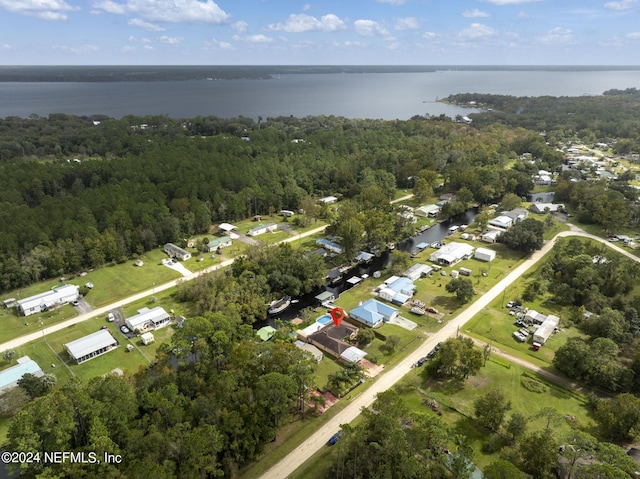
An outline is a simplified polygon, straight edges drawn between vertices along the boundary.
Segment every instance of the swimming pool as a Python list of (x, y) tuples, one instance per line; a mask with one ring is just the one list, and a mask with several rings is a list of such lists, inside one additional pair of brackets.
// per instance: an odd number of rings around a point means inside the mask
[(318, 318), (316, 322), (321, 323), (319, 324), (325, 325), (331, 322), (332, 322), (332, 318), (330, 315), (326, 314)]

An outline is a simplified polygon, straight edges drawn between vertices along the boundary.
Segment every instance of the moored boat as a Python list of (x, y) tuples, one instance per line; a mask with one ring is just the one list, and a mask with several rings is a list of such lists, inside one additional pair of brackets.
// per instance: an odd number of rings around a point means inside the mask
[(290, 296), (286, 295), (279, 300), (277, 300), (272, 302), (268, 310), (268, 314), (271, 315), (279, 314), (290, 306), (292, 301)]

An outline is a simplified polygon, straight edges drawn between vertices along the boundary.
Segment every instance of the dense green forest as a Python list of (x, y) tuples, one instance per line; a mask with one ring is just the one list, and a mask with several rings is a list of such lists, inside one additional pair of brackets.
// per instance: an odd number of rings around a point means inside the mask
[(228, 120), (210, 117), (178, 121), (164, 116), (112, 118), (51, 115), (47, 118), (22, 119), (11, 117), (0, 121), (0, 283), (0, 291), (16, 288), (38, 280), (124, 260), (169, 241), (179, 242), (193, 234), (207, 232), (212, 222), (232, 221), (281, 209), (295, 209), (326, 193), (350, 198), (375, 185), (390, 199), (396, 187), (411, 188), (419, 178), (428, 188), (454, 191), (467, 187), (474, 199), (483, 203), (498, 201), (506, 193), (526, 194), (533, 186), (526, 165), (505, 169), (507, 162), (536, 145), (541, 149), (540, 167), (558, 169), (561, 156), (526, 130), (511, 131), (499, 125), (481, 130), (449, 121), (412, 120), (408, 121), (354, 120), (336, 117), (278, 118), (255, 122), (247, 117)]
[[(255, 331), (250, 326), (240, 326), (222, 315), (212, 315), (189, 318), (149, 369), (140, 371), (133, 379), (111, 375), (96, 378), (85, 384), (75, 381), (50, 391), (18, 412), (10, 427), (9, 440), (11, 450), (28, 452), (57, 451), (92, 452), (103, 462), (89, 466), (68, 461), (60, 464), (24, 463), (19, 467), (29, 477), (57, 477), (162, 478), (236, 477), (239, 468), (256, 458), (265, 444), (276, 437), (278, 427), (294, 418), (301, 419), (314, 411), (309, 409), (309, 395), (313, 388), (313, 371), (317, 364), (291, 342), (255, 342)], [(184, 365), (177, 369), (172, 366), (170, 350), (182, 353)], [(123, 456), (119, 464), (102, 461), (104, 452)], [(11, 394), (24, 394), (23, 388), (15, 388)]]
[[(380, 190), (389, 199), (397, 188), (413, 188), (418, 199), (440, 192), (457, 192), (459, 198), (442, 209), (444, 218), (457, 215), (474, 202), (481, 205), (499, 202), (509, 193), (523, 198), (534, 187), (531, 175), (542, 169), (559, 172), (563, 161), (558, 142), (575, 140), (606, 141), (621, 152), (640, 151), (637, 143), (640, 122), (637, 90), (611, 91), (604, 96), (569, 98), (523, 98), (468, 94), (449, 99), (463, 104), (472, 100), (494, 109), (475, 116), (471, 126), (442, 118), (416, 117), (407, 121), (366, 120), (324, 116), (302, 118), (284, 117), (262, 119), (202, 117), (178, 120), (164, 116), (128, 117), (116, 120), (102, 116), (82, 117), (60, 114), (27, 118), (7, 117), (0, 122), (0, 292), (19, 287), (36, 281), (131, 258), (168, 241), (180, 242), (194, 234), (207, 232), (211, 224), (313, 204), (316, 197), (330, 194), (355, 199), (352, 218), (362, 214), (373, 200), (375, 214), (362, 218), (366, 244), (374, 249), (393, 239), (369, 230), (376, 225), (394, 223), (375, 197)], [(628, 183), (634, 175), (619, 178), (614, 184), (577, 182), (570, 172), (563, 172), (558, 187), (558, 200), (575, 205), (581, 221), (600, 224), (607, 229), (640, 220), (640, 210), (634, 204), (635, 193)], [(394, 235), (403, 234), (403, 225), (393, 226)], [(533, 161), (520, 160), (523, 153), (530, 153)]]
[(552, 143), (574, 137), (584, 142), (608, 142), (615, 140), (613, 147), (615, 153), (622, 154), (640, 151), (640, 91), (634, 88), (623, 90), (611, 90), (604, 92), (602, 96), (562, 97), (520, 97), (475, 93), (456, 94), (448, 97), (448, 101), (458, 104), (468, 104), (474, 101), (476, 106), (490, 110), (477, 114), (470, 114), (475, 123), (483, 126), (495, 123), (507, 124), (545, 133), (548, 140)]

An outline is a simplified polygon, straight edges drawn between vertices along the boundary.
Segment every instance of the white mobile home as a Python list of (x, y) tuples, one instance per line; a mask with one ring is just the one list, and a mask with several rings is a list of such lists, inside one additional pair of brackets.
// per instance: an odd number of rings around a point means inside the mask
[(248, 236), (256, 236), (277, 230), (278, 226), (278, 225), (274, 223), (268, 224), (263, 224), (265, 223), (261, 224), (260, 224), (255, 227), (251, 228), (247, 233)]
[(505, 215), (500, 215), (493, 219), (488, 222), (489, 227), (496, 228), (500, 230), (506, 230), (512, 226), (514, 222), (513, 218)]
[(109, 331), (105, 329), (101, 330), (78, 339), (63, 345), (71, 357), (79, 364), (106, 353), (119, 346), (118, 341), (111, 335)]
[(79, 287), (71, 284), (67, 284), (43, 293), (38, 294), (18, 301), (16, 303), (18, 313), (27, 316), (49, 310), (50, 309), (70, 302), (76, 300), (80, 297), (79, 291)]
[(490, 230), (483, 233), (480, 238), (483, 242), (492, 243), (496, 243), (497, 240), (501, 233), (500, 231), (496, 230)]
[(544, 321), (536, 330), (533, 336), (533, 342), (542, 345), (547, 341), (557, 327), (559, 323), (559, 318), (554, 315), (548, 315)]
[(150, 309), (145, 307), (139, 310), (137, 315), (127, 318), (125, 321), (128, 327), (133, 331), (145, 331), (158, 329), (168, 325), (170, 321), (170, 315), (161, 307), (160, 306)]
[(191, 253), (183, 249), (172, 243), (166, 243), (164, 246), (164, 251), (171, 257), (177, 258), (182, 261), (185, 261), (191, 258)]
[(402, 275), (403, 276), (413, 281), (429, 275), (433, 270), (433, 268), (427, 265), (418, 263), (419, 264), (415, 264), (405, 271)]

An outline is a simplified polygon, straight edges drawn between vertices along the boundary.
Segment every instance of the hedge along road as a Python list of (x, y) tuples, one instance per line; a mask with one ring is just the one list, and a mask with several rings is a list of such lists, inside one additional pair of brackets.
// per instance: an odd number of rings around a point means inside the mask
[(314, 433), (295, 449), (262, 475), (260, 479), (279, 479), (286, 478), (317, 452), (339, 428), (341, 424), (350, 423), (358, 416), (362, 408), (368, 408), (374, 401), (377, 394), (385, 391), (393, 386), (404, 376), (409, 373), (418, 359), (426, 355), (436, 344), (456, 335), (457, 331), (474, 316), (485, 308), (501, 294), (515, 281), (549, 252), (555, 245), (557, 238), (571, 236), (580, 236), (596, 240), (608, 245), (613, 249), (634, 260), (640, 262), (639, 258), (597, 236), (589, 234), (570, 224), (571, 230), (559, 233), (539, 250), (535, 252), (527, 259), (493, 287), (457, 316), (448, 321), (446, 325), (437, 332), (433, 333), (425, 342), (398, 364), (377, 377), (374, 383), (357, 397), (339, 413), (325, 423)]
[[(45, 328), (41, 331), (36, 332), (13, 339), (0, 345), (0, 351), (5, 351), (9, 349), (14, 349), (30, 342), (40, 339), (45, 335), (53, 333), (101, 315), (105, 315), (110, 311), (153, 295), (159, 292), (175, 287), (182, 282), (192, 280), (203, 274), (206, 274), (230, 266), (234, 261), (234, 259), (230, 259), (200, 271), (187, 274), (183, 274), (182, 278), (157, 285), (150, 289), (140, 292), (104, 306), (95, 309), (88, 313), (82, 314), (62, 322)], [(287, 238), (279, 243), (289, 242), (293, 242), (305, 237), (324, 231), (328, 226), (325, 225), (306, 232)]]

